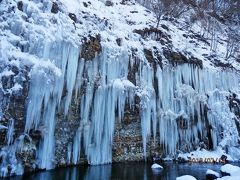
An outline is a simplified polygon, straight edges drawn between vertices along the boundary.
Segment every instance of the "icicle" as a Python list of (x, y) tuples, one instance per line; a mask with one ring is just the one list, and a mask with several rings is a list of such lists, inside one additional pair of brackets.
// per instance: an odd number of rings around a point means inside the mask
[(44, 123), (45, 133), (44, 131), (44, 136), (40, 143), (38, 155), (39, 161), (39, 167), (42, 169), (47, 168), (45, 169), (50, 169), (54, 168), (54, 143), (55, 145), (54, 139), (55, 121), (55, 112), (56, 105), (57, 103), (53, 101), (48, 101), (49, 105), (48, 105), (47, 109), (45, 109), (43, 117)]
[[(25, 129), (25, 132), (29, 132), (29, 130), (33, 128), (37, 129), (40, 128), (42, 132), (43, 136), (40, 142), (38, 150), (38, 164), (40, 168), (45, 169), (50, 169), (55, 166), (54, 157), (54, 151), (55, 143), (54, 139), (55, 123), (56, 119), (55, 115), (61, 104), (65, 105), (64, 106), (64, 112), (66, 116), (72, 99), (72, 94), (75, 86), (77, 75), (81, 76), (84, 63), (78, 61), (80, 50), (79, 48), (75, 47), (71, 44), (63, 41), (59, 42), (55, 42), (51, 43), (46, 41), (44, 45), (40, 43), (35, 43), (36, 47), (37, 46), (43, 47), (43, 49), (36, 53), (34, 48), (29, 50), (35, 52), (40, 58), (47, 59), (51, 59), (60, 70), (61, 68), (61, 77), (55, 74), (47, 69), (41, 69), (38, 67), (32, 69), (31, 73), (30, 92), (29, 90), (27, 113)], [(66, 92), (63, 92), (65, 84), (66, 86)], [(82, 82), (78, 80), (79, 87)], [(63, 99), (63, 94), (65, 95)]]
[(155, 92), (153, 86), (153, 80), (154, 76), (152, 68), (141, 63), (140, 68), (139, 79), (142, 90), (138, 93), (138, 96), (140, 96), (141, 102), (141, 121), (142, 133), (143, 143), (144, 155), (146, 159), (146, 147), (149, 136), (150, 138), (151, 132), (151, 121), (152, 121), (154, 137), (154, 141), (155, 140), (156, 132), (156, 128), (157, 124), (156, 119), (156, 97)]
[[(79, 159), (81, 143), (82, 143), (84, 148), (83, 150), (87, 156), (88, 162), (93, 165), (106, 163), (110, 163), (112, 160), (112, 144), (114, 131), (114, 127), (116, 116), (120, 121), (123, 117), (125, 104), (127, 102), (133, 103), (135, 86), (127, 80), (129, 59), (126, 53), (115, 51), (114, 49), (110, 49), (104, 48), (101, 56), (97, 57), (93, 60), (85, 63), (84, 72), (81, 71), (85, 79), (86, 89), (86, 93), (81, 97), (80, 114), (80, 125), (74, 139), (73, 154), (73, 162), (76, 163)], [(83, 142), (79, 140), (82, 136)], [(116, 114), (116, 110), (118, 110)]]
[(10, 119), (8, 125), (8, 129), (6, 139), (7, 137), (7, 144), (9, 145), (13, 142), (14, 128), (14, 119)]
[[(229, 122), (232, 122), (229, 109), (220, 109), (224, 107), (228, 108), (226, 97), (226, 93), (230, 90), (238, 87), (239, 85), (238, 80), (232, 72), (218, 72), (217, 70), (201, 69), (188, 64), (174, 66), (166, 66), (162, 69), (158, 67), (155, 75), (158, 83), (156, 94), (156, 96), (147, 103), (146, 97), (140, 93), (141, 102), (145, 102), (147, 108), (141, 107), (141, 118), (144, 153), (146, 156), (146, 145), (148, 137), (151, 135), (151, 131), (150, 127), (152, 127), (153, 137), (155, 137), (154, 133), (156, 129), (156, 125), (159, 124), (160, 143), (162, 144), (165, 150), (166, 154), (170, 154), (174, 155), (177, 149), (186, 147), (186, 150), (190, 150), (206, 137), (208, 125), (206, 121), (208, 121), (213, 128), (211, 131), (214, 149), (219, 143), (218, 134), (220, 133), (216, 126), (220, 126), (221, 122), (218, 118), (225, 119)], [(152, 69), (149, 73), (145, 70), (149, 68), (147, 64), (142, 63), (140, 74), (135, 78), (139, 79), (137, 85), (146, 87), (148, 93), (151, 92), (151, 88), (153, 88), (153, 76), (151, 75)], [(224, 115), (220, 117), (215, 117), (216, 113), (208, 112), (208, 119), (205, 119), (203, 106), (207, 105), (211, 109), (215, 103), (219, 103), (223, 104), (219, 108), (218, 113)], [(215, 91), (221, 92), (219, 99), (211, 93)], [(228, 114), (229, 120), (226, 119), (224, 113)], [(156, 120), (154, 120), (154, 111), (156, 115)], [(152, 117), (148, 114), (152, 113)]]
[(14, 143), (7, 145), (9, 146), (3, 147), (1, 148), (0, 153), (1, 162), (0, 163), (0, 177), (4, 177), (16, 175), (22, 175), (24, 171), (21, 162), (18, 162), (16, 155), (17, 152), (21, 151), (22, 147), (23, 147), (24, 139), (25, 135), (21, 135), (21, 136), (16, 139), (15, 139)]
[[(54, 133), (56, 117), (55, 113), (63, 107), (65, 115), (67, 115), (74, 93), (76, 101), (80, 90), (86, 91), (80, 98), (80, 121), (78, 129), (75, 134), (72, 144), (68, 146), (68, 161), (77, 164), (80, 159), (80, 154), (85, 153), (89, 163), (94, 165), (98, 164), (109, 163), (112, 161), (112, 145), (115, 121), (117, 118), (120, 122), (124, 115), (124, 109), (127, 102), (132, 109), (134, 103), (134, 99), (136, 94), (140, 97), (140, 113), (142, 132), (144, 155), (147, 156), (147, 142), (152, 135), (155, 143), (157, 131), (159, 132), (160, 143), (163, 145), (166, 154), (174, 155), (178, 149), (193, 149), (206, 135), (206, 126), (212, 126), (211, 135), (213, 139), (214, 148), (219, 143), (218, 132), (215, 127), (220, 127), (218, 118), (229, 120), (225, 117), (230, 114), (225, 96), (228, 91), (238, 87), (238, 79), (230, 72), (219, 72), (215, 70), (201, 69), (193, 65), (185, 64), (174, 67), (170, 66), (158, 67), (151, 67), (144, 58), (136, 62), (129, 60), (127, 50), (110, 48), (103, 45), (101, 54), (91, 61), (87, 61), (79, 59), (80, 48), (74, 47), (70, 44), (65, 42), (57, 43), (46, 42), (44, 46), (40, 43), (36, 43), (37, 48), (42, 47), (42, 49), (37, 55), (45, 59), (52, 59), (58, 68), (62, 70), (62, 75), (58, 77), (54, 74), (45, 69), (33, 69), (31, 72), (31, 81), (28, 102), (25, 132), (33, 128), (37, 129), (41, 125), (44, 132), (44, 136), (40, 143), (38, 154), (40, 167), (49, 169), (54, 167)], [(134, 62), (139, 65), (139, 72), (136, 73), (136, 88), (132, 83), (127, 80), (129, 64), (132, 68)], [(206, 117), (205, 106), (211, 108)], [(214, 112), (220, 112), (219, 107), (223, 112), (220, 117)], [(34, 46), (30, 51), (36, 54)]]
[[(67, 90), (67, 95), (65, 103), (65, 108), (64, 112), (66, 116), (67, 115), (70, 103), (71, 103), (73, 88), (74, 88), (77, 75), (78, 63), (78, 61), (80, 49), (73, 47), (72, 46), (69, 52), (67, 68), (66, 78)], [(81, 69), (80, 70), (81, 72)]]
[(80, 127), (79, 127), (74, 138), (73, 147), (73, 156), (72, 160), (73, 164), (77, 164), (77, 162), (79, 162), (80, 155), (81, 149), (81, 131)]

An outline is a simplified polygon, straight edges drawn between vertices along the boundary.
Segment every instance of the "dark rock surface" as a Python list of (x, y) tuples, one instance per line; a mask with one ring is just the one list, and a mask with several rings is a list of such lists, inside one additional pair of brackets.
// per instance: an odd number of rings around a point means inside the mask
[(75, 24), (77, 22), (77, 18), (75, 14), (73, 13), (69, 13), (70, 20), (71, 18), (74, 22)]
[(55, 2), (53, 2), (51, 10), (52, 13), (57, 14), (59, 10), (59, 7), (57, 3)]
[(113, 6), (113, 2), (111, 0), (107, 0), (105, 3), (106, 6)]
[(18, 9), (21, 11), (23, 11), (23, 2), (21, 1), (20, 0), (17, 4)]
[(187, 56), (180, 52), (175, 52), (169, 49), (164, 49), (163, 52), (163, 56), (164, 54), (165, 58), (169, 60), (169, 62), (173, 64), (174, 65), (186, 63), (188, 64), (192, 64), (197, 66), (201, 68), (203, 67), (202, 61), (194, 57), (192, 57), (188, 58)]
[(102, 36), (98, 35), (95, 37), (91, 37), (91, 35), (88, 41), (87, 38), (82, 46), (81, 54), (81, 58), (83, 58), (87, 61), (92, 60), (96, 57), (96, 55), (100, 54), (102, 51), (102, 47), (100, 41), (101, 43), (101, 37)]
[(207, 174), (206, 176), (206, 180), (214, 180), (218, 178), (216, 175), (212, 174)]

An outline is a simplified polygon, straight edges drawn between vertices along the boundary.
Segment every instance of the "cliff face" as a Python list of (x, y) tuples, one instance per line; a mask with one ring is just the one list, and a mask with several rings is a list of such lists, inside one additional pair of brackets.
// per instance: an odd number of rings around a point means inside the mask
[(208, 40), (201, 36), (196, 24), (190, 31), (183, 28), (184, 20), (166, 19), (162, 20), (159, 28), (155, 28), (155, 16), (150, 11), (131, 1), (108, 3), (97, 1), (82, 2), (62, 0), (57, 2), (45, 1), (28, 1), (2, 0), (0, 10), (1, 43), (0, 48), (0, 158), (0, 176), (9, 176), (39, 169), (51, 169), (58, 166), (65, 166), (75, 164), (88, 163), (92, 165), (123, 161), (138, 161), (153, 157), (159, 158), (170, 157), (175, 158), (179, 152), (189, 152), (200, 147), (211, 150), (228, 147), (234, 160), (236, 152), (233, 148), (238, 147), (239, 133), (239, 101), (237, 96), (239, 92), (239, 81), (238, 64), (235, 60), (230, 64), (224, 61), (225, 44), (224, 35), (219, 38), (218, 49), (213, 55)]

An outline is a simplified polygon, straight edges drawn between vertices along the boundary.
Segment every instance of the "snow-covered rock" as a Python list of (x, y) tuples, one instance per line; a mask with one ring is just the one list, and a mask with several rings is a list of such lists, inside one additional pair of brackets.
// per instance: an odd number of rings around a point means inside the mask
[(150, 167), (153, 169), (162, 169), (164, 168), (160, 165), (156, 163), (155, 163)]
[(226, 164), (222, 166), (221, 169), (220, 168), (222, 174), (225, 175), (231, 175), (231, 176), (235, 174), (235, 175), (239, 175), (240, 169), (240, 167), (229, 164)]
[(212, 163), (213, 162), (220, 162), (224, 161), (223, 157), (225, 157), (227, 161), (228, 160), (232, 160), (232, 157), (230, 155), (226, 154), (224, 150), (220, 147), (217, 147), (215, 150), (211, 151), (209, 151), (205, 149), (200, 149), (200, 148), (195, 151), (194, 151), (187, 153), (179, 153), (177, 159), (181, 159), (185, 161), (198, 162)]
[(196, 178), (190, 175), (182, 175), (184, 176), (177, 177), (176, 180), (198, 180)]

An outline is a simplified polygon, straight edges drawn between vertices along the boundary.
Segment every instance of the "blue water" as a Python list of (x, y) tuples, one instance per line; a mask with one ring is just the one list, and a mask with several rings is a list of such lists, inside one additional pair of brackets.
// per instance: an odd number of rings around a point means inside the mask
[[(22, 179), (33, 180), (106, 180), (110, 179), (115, 180), (174, 180), (179, 176), (184, 175), (191, 175), (200, 180), (204, 180), (207, 169), (211, 169), (219, 172), (222, 164), (200, 164), (196, 163), (192, 164), (188, 163), (179, 164), (175, 163), (159, 163), (165, 168), (160, 171), (153, 171), (151, 168), (151, 164), (142, 162), (137, 163), (135, 162), (133, 163), (121, 163), (105, 165), (93, 166), (81, 166), (64, 168), (60, 168), (53, 170), (34, 173), (28, 175), (9, 178), (8, 179), (18, 180)], [(234, 164), (239, 166), (239, 164)]]

